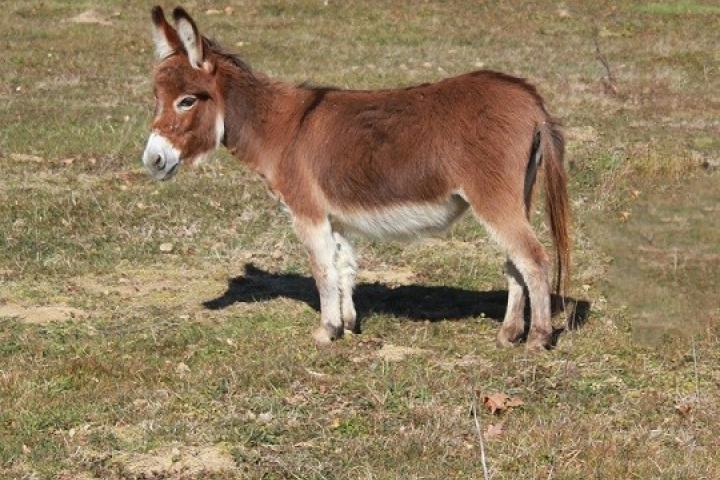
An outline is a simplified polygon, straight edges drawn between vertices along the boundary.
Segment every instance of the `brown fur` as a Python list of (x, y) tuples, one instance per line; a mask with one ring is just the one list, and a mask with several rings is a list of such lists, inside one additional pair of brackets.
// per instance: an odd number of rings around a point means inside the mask
[[(526, 219), (538, 160), (544, 163), (546, 205), (557, 253), (557, 290), (567, 284), (570, 259), (568, 204), (563, 159), (563, 138), (557, 124), (547, 113), (536, 89), (524, 80), (493, 71), (478, 71), (415, 87), (369, 91), (311, 87), (277, 82), (253, 71), (243, 62), (203, 36), (204, 68), (192, 68), (179, 45), (177, 53), (160, 62), (153, 76), (162, 112), (153, 123), (153, 129), (167, 137), (188, 160), (211, 147), (214, 119), (221, 112), (225, 126), (223, 142), (230, 151), (265, 178), (269, 186), (291, 210), (300, 233), (343, 212), (376, 212), (393, 206), (440, 204), (459, 194), (510, 254), (510, 267), (529, 289), (546, 281), (548, 258)], [(189, 114), (178, 119), (171, 102), (187, 92), (197, 95), (202, 103)], [(549, 314), (533, 312), (533, 321), (537, 321), (539, 343), (547, 345)], [(508, 334), (512, 343), (518, 336), (516, 321)], [(313, 261), (313, 269), (320, 277), (322, 268)], [(155, 24), (165, 25), (153, 13)]]

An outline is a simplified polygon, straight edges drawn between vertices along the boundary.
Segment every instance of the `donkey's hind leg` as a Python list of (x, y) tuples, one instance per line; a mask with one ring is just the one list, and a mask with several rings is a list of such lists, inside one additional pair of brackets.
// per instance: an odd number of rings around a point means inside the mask
[(540, 350), (552, 347), (552, 332), (549, 283), (548, 275), (550, 263), (547, 255), (543, 247), (537, 239), (527, 219), (522, 215), (522, 221), (518, 220), (516, 225), (496, 226), (496, 233), (499, 239), (504, 245), (512, 262), (520, 273), (527, 287), (531, 310), (531, 324), (526, 346), (530, 350)]
[(321, 325), (313, 334), (316, 343), (323, 345), (342, 336), (343, 332), (343, 325), (340, 306), (340, 278), (336, 263), (337, 247), (329, 221), (325, 219), (319, 222), (314, 222), (296, 218), (294, 222), (296, 232), (308, 251), (312, 271), (317, 287), (320, 299), (321, 317)]
[[(550, 319), (550, 294), (548, 276), (550, 262), (544, 248), (538, 240), (526, 216), (522, 203), (511, 201), (518, 196), (508, 196), (504, 198), (496, 198), (494, 204), (502, 206), (502, 212), (488, 208), (490, 204), (481, 201), (482, 197), (472, 198), (470, 202), (476, 215), (507, 253), (510, 260), (521, 276), (528, 291), (531, 309), (531, 324), (526, 346), (530, 350), (537, 350), (551, 347), (552, 335), (552, 327)], [(510, 285), (511, 289), (507, 314), (513, 314), (519, 303), (509, 303), (518, 301), (519, 281), (514, 277)], [(498, 342), (504, 344), (506, 334), (501, 330)], [(508, 319), (514, 326), (515, 319)]]
[(513, 346), (520, 341), (525, 329), (524, 312), (526, 300), (525, 295), (525, 284), (521, 274), (509, 258), (505, 265), (505, 274), (508, 281), (508, 304), (503, 322), (497, 336), (497, 343), (499, 347), (508, 347)]
[(345, 330), (353, 332), (357, 332), (358, 326), (356, 323), (356, 312), (353, 301), (353, 291), (357, 269), (357, 265), (351, 244), (339, 232), (333, 232), (337, 247), (336, 265), (339, 275), (339, 284), (341, 300), (341, 316)]

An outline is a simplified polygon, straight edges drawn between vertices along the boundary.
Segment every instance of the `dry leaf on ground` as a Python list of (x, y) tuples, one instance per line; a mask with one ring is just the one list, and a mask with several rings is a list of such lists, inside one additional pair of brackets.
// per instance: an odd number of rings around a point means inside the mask
[(490, 424), (487, 428), (484, 433), (484, 437), (487, 439), (495, 439), (501, 436), (505, 433), (504, 423), (500, 423), (496, 424)]
[(675, 411), (680, 415), (684, 417), (688, 415), (692, 410), (692, 405), (689, 403), (681, 403), (675, 406)]
[(512, 397), (500, 392), (496, 392), (482, 396), (482, 402), (491, 414), (501, 413), (511, 408), (520, 406), (524, 404), (522, 400), (516, 397)]

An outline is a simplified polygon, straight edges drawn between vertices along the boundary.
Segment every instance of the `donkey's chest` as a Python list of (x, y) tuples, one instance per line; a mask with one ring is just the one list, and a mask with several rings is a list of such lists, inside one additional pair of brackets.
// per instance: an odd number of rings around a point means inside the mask
[(330, 217), (334, 228), (352, 233), (374, 238), (403, 238), (422, 235), (428, 235), (445, 230), (467, 210), (468, 204), (460, 195), (452, 195), (445, 200), (435, 203), (411, 203), (367, 209), (360, 208), (334, 211)]

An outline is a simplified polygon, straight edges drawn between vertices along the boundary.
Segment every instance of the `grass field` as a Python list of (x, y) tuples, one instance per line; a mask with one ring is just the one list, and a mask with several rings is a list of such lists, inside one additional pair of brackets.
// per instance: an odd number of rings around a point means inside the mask
[[(521, 400), (522, 405), (493, 415), (480, 404), (477, 415), (490, 476), (495, 479), (720, 479), (720, 301), (720, 73), (720, 9), (715, 2), (471, 2), (189, 1), (184, 4), (206, 33), (242, 55), (254, 68), (283, 79), (358, 88), (410, 85), (484, 67), (527, 77), (536, 84), (567, 131), (575, 263), (571, 296), (587, 306), (580, 325), (561, 334), (556, 350), (529, 357), (523, 348), (496, 350), (495, 335), (504, 310), (503, 255), (469, 216), (445, 236), (406, 244), (358, 241), (362, 282), (356, 295), (364, 331), (317, 350), (310, 335), (319, 317), (306, 259), (281, 208), (269, 198), (261, 181), (225, 152), (199, 170), (184, 169), (174, 181), (154, 184), (139, 165), (152, 111), (150, 1), (6, 1), (0, 13), (0, 380), (0, 478), (195, 478), (410, 479), (483, 478), (480, 444), (471, 406), (496, 391)], [(545, 241), (549, 238), (541, 213), (534, 218)]]

